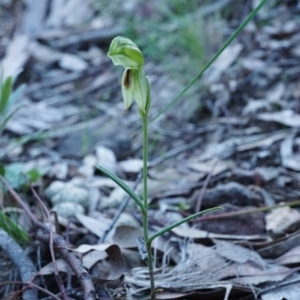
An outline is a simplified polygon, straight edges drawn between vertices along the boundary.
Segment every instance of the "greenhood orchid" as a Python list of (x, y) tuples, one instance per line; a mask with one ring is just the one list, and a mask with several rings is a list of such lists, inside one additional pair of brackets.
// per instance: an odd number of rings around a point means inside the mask
[(134, 100), (135, 100), (140, 110), (141, 118), (148, 112), (150, 105), (150, 87), (148, 79), (145, 74), (143, 66), (144, 66), (144, 58), (142, 53), (138, 47), (129, 39), (124, 37), (119, 37), (114, 38), (111, 44), (108, 53), (108, 55), (111, 59), (115, 65), (122, 65), (125, 69), (122, 80), (122, 95), (125, 106), (125, 111), (129, 108)]

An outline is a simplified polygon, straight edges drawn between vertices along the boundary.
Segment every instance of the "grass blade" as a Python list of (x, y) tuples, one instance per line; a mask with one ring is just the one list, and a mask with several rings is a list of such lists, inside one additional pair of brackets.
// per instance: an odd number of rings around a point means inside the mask
[(136, 203), (141, 209), (144, 213), (145, 210), (141, 199), (137, 196), (132, 189), (128, 186), (119, 178), (115, 175), (104, 168), (100, 166), (96, 166), (97, 169), (105, 175), (111, 179), (128, 194)]
[(0, 114), (2, 114), (6, 109), (8, 105), (8, 101), (11, 93), (12, 85), (12, 78), (10, 77), (9, 76), (1, 87), (1, 93), (0, 110)]
[(222, 46), (210, 60), (201, 70), (185, 87), (175, 98), (171, 101), (155, 116), (151, 119), (149, 123), (151, 123), (154, 121), (165, 112), (180, 99), (183, 95), (198, 79), (202, 77), (203, 73), (211, 66), (220, 55), (232, 42), (241, 32), (246, 26), (254, 17), (259, 11), (269, 0), (262, 0), (260, 3), (248, 16), (236, 30)]
[(13, 220), (4, 213), (1, 210), (0, 213), (0, 228), (1, 228), (5, 231), (13, 238), (17, 241), (20, 242), (28, 242), (29, 240), (29, 238), (26, 232), (21, 229)]
[(148, 239), (147, 244), (151, 244), (154, 239), (178, 226), (191, 220), (199, 216), (212, 212), (220, 210), (224, 210), (223, 209), (222, 207), (215, 207), (210, 209), (209, 209), (196, 213), (185, 218), (170, 225), (160, 230), (154, 234)]

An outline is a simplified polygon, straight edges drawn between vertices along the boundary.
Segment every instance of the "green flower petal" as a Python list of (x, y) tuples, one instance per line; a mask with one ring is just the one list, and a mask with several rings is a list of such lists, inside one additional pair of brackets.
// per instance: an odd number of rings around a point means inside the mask
[(134, 99), (134, 95), (132, 87), (132, 80), (133, 72), (136, 70), (132, 69), (126, 69), (123, 74), (122, 81), (122, 95), (125, 106), (125, 110), (127, 110), (131, 105)]
[(134, 100), (135, 100), (140, 110), (145, 113), (149, 110), (150, 102), (150, 88), (148, 80), (146, 76), (143, 68), (131, 69), (127, 68), (123, 73), (122, 84), (122, 93), (123, 99), (125, 106), (125, 111), (129, 108)]
[(144, 58), (142, 53), (138, 47), (129, 39), (124, 37), (119, 36), (119, 37), (114, 38), (111, 44), (108, 52), (108, 56), (112, 59), (114, 65), (120, 65), (124, 67), (125, 68), (138, 68), (143, 66), (144, 64)]
[(145, 114), (146, 110), (147, 102), (149, 85), (148, 80), (146, 76), (143, 68), (138, 68), (140, 69), (135, 70), (132, 76), (131, 83), (131, 88), (133, 89), (133, 93), (134, 99), (139, 107)]

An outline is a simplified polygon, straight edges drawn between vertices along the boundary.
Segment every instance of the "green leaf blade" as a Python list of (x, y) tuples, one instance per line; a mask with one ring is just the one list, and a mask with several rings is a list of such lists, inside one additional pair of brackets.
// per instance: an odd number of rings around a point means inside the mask
[(224, 209), (221, 207), (214, 207), (194, 214), (183, 219), (168, 226), (167, 226), (151, 236), (146, 243), (150, 243), (150, 245), (155, 238), (160, 236), (176, 227), (180, 226), (180, 225), (189, 221), (195, 218), (208, 213), (218, 211)]
[(12, 86), (12, 77), (8, 77), (4, 83), (1, 87), (1, 93), (0, 110), (0, 114), (4, 114), (3, 113), (7, 108), (9, 99), (11, 94)]
[(141, 209), (143, 211), (144, 211), (144, 207), (142, 201), (134, 191), (128, 186), (119, 178), (115, 175), (104, 168), (98, 165), (96, 167), (99, 171), (112, 180), (128, 194), (136, 203)]
[(4, 213), (1, 210), (0, 212), (0, 228), (1, 228), (5, 231), (13, 238), (18, 242), (28, 242), (29, 240), (29, 238), (26, 232), (19, 227), (13, 220)]

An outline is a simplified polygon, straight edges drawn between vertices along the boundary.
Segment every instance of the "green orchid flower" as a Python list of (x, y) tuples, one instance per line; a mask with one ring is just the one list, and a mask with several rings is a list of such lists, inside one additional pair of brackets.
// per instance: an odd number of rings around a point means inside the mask
[(125, 106), (125, 111), (129, 108), (134, 100), (135, 100), (139, 108), (139, 112), (142, 118), (146, 113), (147, 115), (150, 105), (150, 87), (148, 79), (145, 74), (143, 66), (144, 64), (144, 58), (142, 53), (138, 47), (130, 39), (123, 37), (118, 36), (114, 39), (111, 44), (108, 53), (108, 58), (109, 56), (115, 65), (122, 65), (125, 69), (122, 80), (122, 95)]
[(114, 38), (111, 44), (108, 52), (108, 56), (112, 59), (114, 65), (120, 65), (124, 67), (125, 68), (138, 68), (143, 66), (144, 64), (144, 58), (142, 53), (135, 43), (134, 45), (134, 43), (129, 39), (124, 37), (119, 36), (115, 38)]

